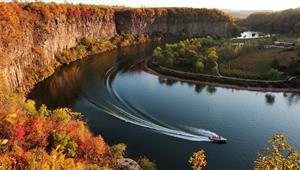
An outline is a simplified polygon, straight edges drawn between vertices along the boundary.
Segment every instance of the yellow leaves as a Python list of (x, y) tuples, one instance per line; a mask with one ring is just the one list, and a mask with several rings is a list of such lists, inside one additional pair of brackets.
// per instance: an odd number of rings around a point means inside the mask
[(12, 124), (13, 123), (16, 121), (17, 115), (16, 113), (11, 113), (13, 114), (8, 114), (5, 118), (4, 120), (7, 121), (7, 122)]
[(212, 47), (213, 48), (209, 48), (207, 51), (209, 60), (214, 61), (212, 62), (216, 62), (218, 60), (217, 51), (216, 53), (216, 48)]
[(271, 146), (271, 150), (270, 148), (266, 148), (261, 152), (263, 153), (258, 153), (258, 156), (255, 162), (255, 169), (257, 170), (272, 169), (299, 169), (300, 167), (300, 153), (292, 148), (287, 142), (287, 136), (280, 134), (276, 134), (267, 142), (272, 145)]
[(45, 162), (43, 166), (43, 170), (50, 170), (50, 166), (48, 162)]
[(37, 111), (35, 105), (36, 104), (35, 101), (31, 100), (27, 100), (23, 107), (24, 107), (24, 109), (27, 113), (28, 114), (33, 116), (37, 114)]
[(6, 145), (8, 143), (8, 139), (1, 139), (0, 141), (0, 145)]
[(207, 163), (206, 159), (205, 152), (204, 150), (201, 150), (195, 153), (192, 153), (194, 154), (190, 157), (188, 162), (192, 165), (193, 170), (202, 170), (202, 168), (206, 167)]

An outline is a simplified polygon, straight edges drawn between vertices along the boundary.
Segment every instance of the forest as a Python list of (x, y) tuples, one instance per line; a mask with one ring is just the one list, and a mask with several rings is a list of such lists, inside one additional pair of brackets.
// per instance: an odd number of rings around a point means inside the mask
[(245, 19), (242, 19), (238, 21), (239, 25), (251, 30), (261, 31), (266, 33), (277, 34), (294, 34), (299, 35), (300, 25), (300, 8), (296, 8), (294, 9), (290, 9), (282, 11), (274, 12), (266, 12), (256, 13), (252, 14)]

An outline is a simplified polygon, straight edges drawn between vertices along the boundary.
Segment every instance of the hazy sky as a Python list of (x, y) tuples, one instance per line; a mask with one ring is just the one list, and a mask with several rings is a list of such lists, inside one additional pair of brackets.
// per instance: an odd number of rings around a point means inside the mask
[[(260, 10), (264, 9), (269, 10), (282, 10), (284, 9), (300, 7), (300, 0), (244, 0), (67, 0), (68, 2), (77, 3), (103, 4), (112, 5), (122, 5), (134, 7), (146, 6), (151, 7), (187, 7), (202, 8), (200, 7), (213, 8), (233, 9), (240, 10)], [(64, 0), (53, 0), (59, 2), (64, 2)], [(44, 0), (47, 1), (52, 1), (50, 0)]]

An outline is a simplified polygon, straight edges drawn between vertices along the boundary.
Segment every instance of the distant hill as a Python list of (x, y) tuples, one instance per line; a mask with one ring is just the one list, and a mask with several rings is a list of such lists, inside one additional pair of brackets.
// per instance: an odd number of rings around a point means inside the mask
[(300, 8), (295, 8), (277, 12), (266, 12), (254, 13), (250, 15), (245, 19), (239, 21), (238, 24), (251, 30), (260, 31), (271, 33), (292, 34), (299, 34), (300, 36)]
[(248, 17), (250, 15), (254, 13), (270, 12), (273, 12), (270, 10), (238, 10), (224, 9), (220, 9), (223, 11), (229, 14), (234, 17), (243, 19)]

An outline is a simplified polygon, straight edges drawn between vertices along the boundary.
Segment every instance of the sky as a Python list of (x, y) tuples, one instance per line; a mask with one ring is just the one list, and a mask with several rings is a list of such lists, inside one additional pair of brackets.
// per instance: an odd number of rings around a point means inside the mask
[[(300, 0), (244, 0), (67, 0), (67, 2), (76, 3), (102, 4), (107, 5), (121, 5), (133, 7), (139, 7), (143, 6), (150, 7), (184, 7), (203, 8), (201, 7), (212, 8), (228, 9), (239, 10), (282, 10), (292, 8), (300, 7)], [(64, 0), (44, 0), (49, 1), (64, 2)]]

